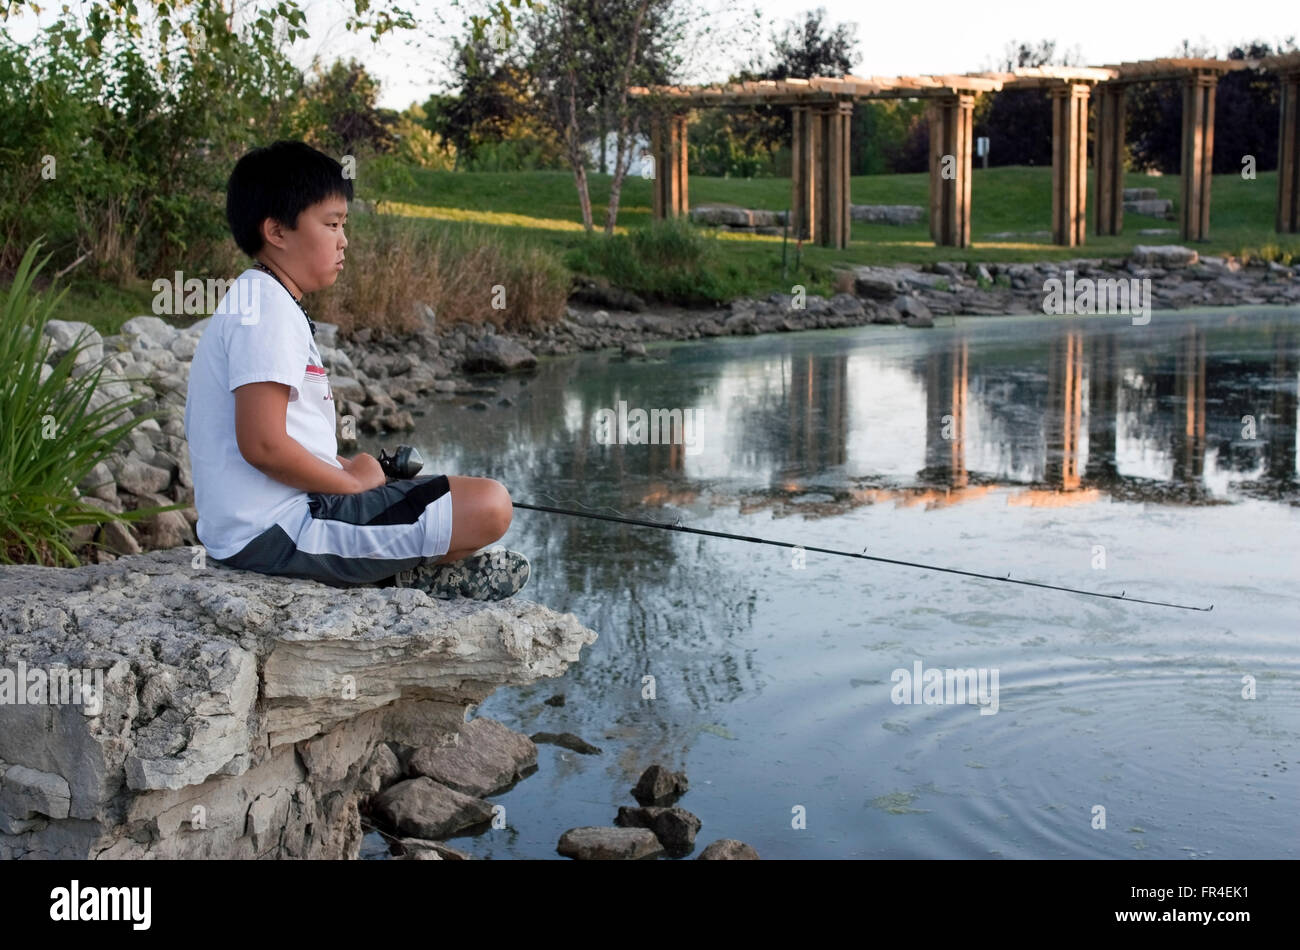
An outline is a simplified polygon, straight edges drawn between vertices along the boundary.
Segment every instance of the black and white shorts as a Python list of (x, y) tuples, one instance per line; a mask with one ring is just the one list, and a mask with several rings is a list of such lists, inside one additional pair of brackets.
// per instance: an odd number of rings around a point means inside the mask
[(367, 491), (353, 494), (306, 493), (303, 509), (267, 529), (230, 557), (212, 560), (227, 566), (268, 574), (313, 579), (339, 588), (374, 584), (446, 554), (450, 548), (452, 525), (452, 498), (447, 476), (441, 475), (394, 481)]

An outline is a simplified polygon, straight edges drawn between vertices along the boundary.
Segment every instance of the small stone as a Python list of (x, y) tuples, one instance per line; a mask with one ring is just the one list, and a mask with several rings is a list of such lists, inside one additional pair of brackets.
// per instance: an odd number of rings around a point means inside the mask
[(642, 343), (630, 341), (624, 343), (622, 347), (622, 356), (627, 359), (636, 358), (643, 358), (647, 357), (647, 352), (645, 347)]
[[(142, 520), (138, 523), (150, 549), (162, 550), (181, 546), (190, 545), (194, 542), (189, 522), (180, 510), (172, 510), (158, 513)], [(174, 502), (164, 498), (160, 502), (169, 505)]]
[(566, 695), (563, 693), (558, 693), (544, 700), (544, 703), (549, 706), (556, 707), (563, 707), (566, 703)]
[(0, 783), (0, 811), (21, 820), (37, 817), (63, 819), (69, 817), (70, 801), (69, 783), (60, 775), (48, 772), (38, 771), (22, 765), (12, 765), (5, 772)]
[(697, 860), (760, 860), (759, 856), (753, 847), (734, 839), (720, 839), (710, 844), (697, 856)]
[(512, 372), (533, 369), (537, 363), (537, 357), (520, 344), (502, 336), (492, 335), (478, 340), (468, 348), (463, 363), (465, 369), (470, 372)]
[(654, 764), (645, 770), (631, 793), (641, 805), (652, 805), (669, 804), (670, 800), (686, 792), (689, 788), (687, 777), (684, 772), (674, 772), (659, 764)]
[[(171, 484), (172, 472), (151, 465), (133, 456), (127, 456), (115, 468), (111, 462), (109, 467), (116, 480), (119, 489), (138, 495), (162, 492)], [(148, 438), (140, 432), (141, 437)]]
[(530, 737), (533, 742), (539, 744), (551, 744), (560, 746), (582, 754), (600, 754), (602, 749), (587, 742), (571, 732), (560, 733), (538, 732)]
[(82, 347), (73, 365), (78, 368), (87, 368), (94, 365), (103, 359), (104, 354), (103, 337), (89, 324), (73, 321), (47, 320), (42, 332), (53, 340), (47, 358), (50, 363), (54, 363), (67, 352), (77, 346)]
[(663, 849), (652, 831), (640, 828), (579, 827), (566, 831), (561, 837), (556, 850), (562, 855), (580, 860), (636, 860), (661, 853)]
[(408, 767), (412, 774), (426, 776), (461, 793), (481, 797), (492, 795), (509, 787), (537, 764), (537, 747), (525, 736), (490, 718), (480, 717), (469, 722), (462, 728), (455, 744), (420, 748), (412, 755)]
[(330, 375), (329, 384), (336, 401), (347, 401), (359, 403), (364, 403), (366, 396), (366, 391), (360, 381), (350, 376), (338, 376)]
[(414, 418), (409, 410), (399, 410), (386, 413), (377, 419), (381, 429), (391, 432), (408, 431), (414, 429)]
[(140, 553), (142, 549), (137, 539), (129, 526), (122, 522), (116, 521), (110, 521), (103, 524), (101, 531), (101, 541), (112, 553), (130, 555)]
[(399, 838), (397, 842), (402, 848), (407, 859), (422, 860), (472, 860), (471, 856), (467, 853), (451, 847), (442, 842), (415, 838)]
[(1197, 251), (1177, 245), (1136, 245), (1130, 255), (1130, 261), (1139, 266), (1152, 266), (1168, 268), (1182, 268), (1197, 264), (1199, 257)]
[(614, 823), (619, 827), (650, 828), (671, 856), (681, 856), (687, 854), (693, 849), (696, 834), (703, 823), (698, 817), (680, 807), (648, 807), (634, 808), (621, 805)]
[(373, 799), (373, 808), (398, 834), (411, 837), (434, 839), (444, 838), (464, 828), (489, 821), (493, 814), (491, 806), (479, 799), (451, 789), (425, 776), (397, 783)]
[(388, 743), (380, 743), (375, 749), (361, 776), (361, 786), (368, 789), (372, 794), (387, 788), (401, 777), (403, 768)]
[(117, 492), (115, 480), (109, 468), (103, 461), (98, 461), (78, 486), (81, 491), (105, 501), (115, 501)]
[(903, 323), (910, 327), (933, 327), (934, 325), (932, 313), (927, 305), (918, 298), (901, 295), (894, 300), (894, 307), (901, 316)]
[(388, 394), (386, 390), (378, 386), (372, 385), (367, 385), (365, 389), (368, 405), (376, 406), (381, 409), (391, 411), (397, 409), (397, 405), (394, 399)]
[(877, 300), (888, 300), (897, 295), (900, 289), (900, 283), (890, 269), (871, 266), (862, 266), (854, 269), (854, 290), (857, 296)]

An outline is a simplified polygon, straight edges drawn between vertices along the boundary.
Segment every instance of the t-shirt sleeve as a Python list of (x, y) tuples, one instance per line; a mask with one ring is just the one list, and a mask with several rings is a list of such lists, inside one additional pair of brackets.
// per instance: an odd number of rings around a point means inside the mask
[(290, 402), (299, 398), (299, 390), (310, 355), (310, 342), (306, 320), (295, 321), (277, 308), (265, 307), (256, 323), (246, 323), (236, 316), (231, 321), (227, 344), (229, 389), (233, 392), (238, 387), (250, 383), (267, 381), (282, 383), (290, 387)]

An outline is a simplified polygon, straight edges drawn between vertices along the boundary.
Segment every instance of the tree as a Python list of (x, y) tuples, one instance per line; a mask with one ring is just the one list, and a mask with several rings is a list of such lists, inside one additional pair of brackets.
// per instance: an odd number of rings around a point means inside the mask
[[(103, 277), (128, 283), (137, 275), (228, 264), (231, 245), (224, 217), (222, 193), (233, 162), (250, 147), (282, 137), (306, 137), (315, 132), (356, 141), (381, 139), (382, 116), (367, 106), (361, 74), (344, 70), (336, 76), (343, 102), (356, 106), (339, 125), (315, 130), (300, 97), (304, 77), (285, 54), (288, 45), (308, 35), (300, 0), (271, 0), (236, 4), (221, 0), (90, 0), (56, 8), (40, 0), (13, 0), (0, 4), (0, 23), (48, 9), (53, 17), (27, 43), (19, 44), (0, 28), (0, 176), (8, 185), (0, 201), (0, 270), (17, 264), (14, 249), (45, 233), (57, 264), (85, 261)], [(344, 4), (347, 29), (375, 37), (416, 26), (415, 17), (400, 6), (355, 0)], [(478, 24), (483, 31), (529, 0), (497, 0)]]
[(608, 121), (616, 127), (615, 162), (605, 223), (606, 234), (614, 232), (622, 186), (645, 115), (645, 105), (630, 100), (629, 87), (670, 82), (681, 62), (675, 50), (683, 37), (690, 14), (684, 0), (557, 0), (530, 16), (527, 29), (529, 70), (537, 82), (542, 111), (563, 142), (565, 156), (573, 172), (585, 230), (594, 229), (583, 143), (602, 130)]
[[(801, 20), (788, 20), (780, 30), (773, 28), (770, 34), (771, 51), (754, 57), (749, 66), (729, 78), (729, 82), (849, 75), (859, 57), (855, 24), (843, 23), (831, 27), (827, 24), (825, 8), (805, 11)], [(754, 156), (764, 151), (769, 162), (772, 154), (790, 142), (792, 131), (791, 109), (786, 106), (757, 105), (744, 108), (728, 109), (721, 118), (710, 120), (701, 131), (705, 137), (696, 144), (697, 161), (702, 161), (712, 168), (723, 167), (730, 173), (756, 167)]]
[(454, 144), (457, 151), (456, 168), (474, 168), (480, 161), (500, 163), (504, 160), (518, 167), (552, 167), (563, 158), (558, 135), (539, 118), (535, 104), (538, 91), (517, 44), (510, 43), (506, 34), (476, 39), (471, 32), (455, 44), (452, 64), (454, 94), (429, 98), (430, 129)]
[[(1240, 172), (1244, 155), (1255, 156), (1257, 172), (1276, 169), (1278, 142), (1278, 120), (1280, 86), (1277, 74), (1247, 67), (1221, 75), (1216, 88), (1214, 174)], [(1136, 84), (1129, 89), (1127, 111), (1127, 138), (1134, 167), (1139, 170), (1155, 170), (1177, 174), (1181, 167), (1182, 117), (1182, 87), (1176, 80)], [(1261, 39), (1237, 44), (1227, 52), (1226, 59), (1253, 60), (1297, 49), (1294, 36), (1272, 44)], [(1173, 54), (1182, 57), (1214, 56), (1213, 49), (1195, 48), (1184, 39), (1182, 47)]]
[(379, 84), (355, 58), (345, 62), (339, 59), (327, 69), (316, 67), (314, 76), (304, 87), (302, 99), (303, 107), (312, 118), (306, 139), (315, 147), (334, 155), (365, 153), (378, 154), (392, 151), (397, 141), (388, 123), (384, 122), (377, 107)]
[(802, 24), (790, 20), (781, 34), (773, 34), (773, 60), (759, 77), (766, 79), (809, 78), (817, 76), (843, 76), (849, 74), (859, 58), (857, 50), (856, 25), (851, 23), (841, 23), (828, 32), (824, 22), (827, 13), (824, 8), (806, 11)]

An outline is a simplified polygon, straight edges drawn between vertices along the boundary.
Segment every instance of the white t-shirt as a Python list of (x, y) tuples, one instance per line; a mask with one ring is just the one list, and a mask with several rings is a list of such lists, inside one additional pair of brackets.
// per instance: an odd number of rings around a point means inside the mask
[(285, 422), (287, 434), (324, 461), (338, 469), (335, 406), (327, 374), (304, 315), (287, 290), (270, 275), (250, 267), (233, 283), (201, 335), (190, 368), (184, 423), (190, 451), (197, 514), (196, 533), (208, 552), (217, 559), (231, 557), (259, 534), (287, 517), (294, 509), (305, 507), (306, 493), (271, 478), (248, 463), (239, 451), (235, 427), (235, 388), (252, 382), (274, 381), (291, 387)]

